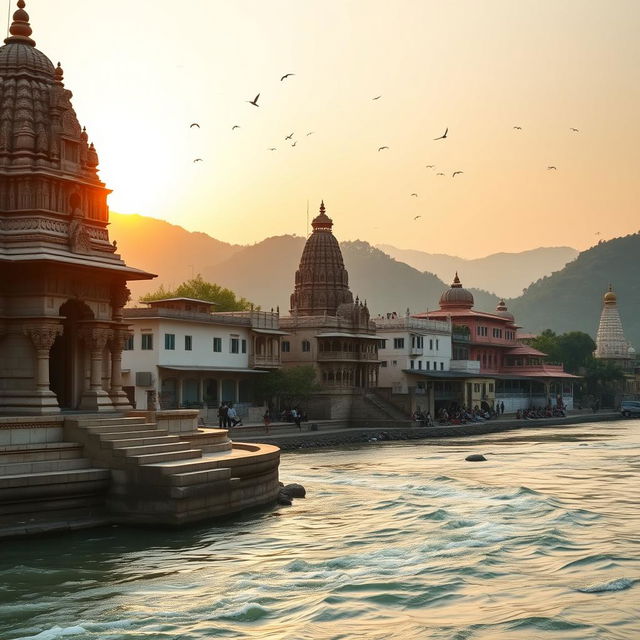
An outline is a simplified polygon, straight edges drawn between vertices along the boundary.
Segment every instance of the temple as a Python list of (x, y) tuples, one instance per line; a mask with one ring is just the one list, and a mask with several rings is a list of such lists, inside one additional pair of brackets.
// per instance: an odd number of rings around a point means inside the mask
[(281, 345), (282, 366), (314, 366), (322, 390), (314, 396), (312, 408), (316, 417), (342, 419), (350, 417), (359, 400), (377, 385), (378, 368), (377, 341), (374, 324), (371, 320), (367, 304), (352, 296), (348, 282), (348, 276), (338, 242), (332, 232), (333, 222), (326, 213), (324, 202), (321, 202), (319, 214), (312, 222), (312, 232), (305, 245), (295, 279), (294, 291), (291, 297), (290, 315), (280, 319), (280, 328), (288, 332)]
[(126, 266), (108, 237), (108, 190), (98, 176), (98, 154), (85, 129), (81, 127), (71, 104), (72, 93), (64, 85), (62, 67), (51, 62), (35, 45), (24, 1), (20, 0), (5, 44), (0, 50), (0, 411), (15, 414), (57, 414), (63, 409), (98, 411), (111, 411), (131, 408), (121, 385), (120, 360), (128, 326), (123, 322), (123, 308), (129, 297), (126, 281), (152, 278), (151, 274)]
[(631, 367), (635, 358), (635, 351), (625, 337), (617, 305), (617, 297), (610, 284), (608, 290), (603, 296), (603, 305), (596, 337), (596, 349), (594, 353), (594, 358), (614, 362), (625, 370)]

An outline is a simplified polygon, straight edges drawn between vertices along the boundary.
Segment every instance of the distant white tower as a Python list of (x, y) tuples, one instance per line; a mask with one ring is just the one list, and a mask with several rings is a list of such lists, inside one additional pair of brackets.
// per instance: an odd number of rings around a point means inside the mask
[(604, 297), (604, 304), (601, 315), (596, 340), (596, 349), (594, 356), (599, 359), (604, 359), (617, 361), (624, 367), (629, 361), (633, 359), (635, 351), (626, 339), (624, 335), (622, 324), (617, 306), (617, 297), (610, 284), (608, 290)]

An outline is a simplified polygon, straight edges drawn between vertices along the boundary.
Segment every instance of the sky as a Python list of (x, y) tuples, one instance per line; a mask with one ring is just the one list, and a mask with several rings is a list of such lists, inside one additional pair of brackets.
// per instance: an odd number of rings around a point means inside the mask
[[(323, 198), (339, 240), (360, 240), (471, 258), (498, 252), (565, 245), (582, 250), (601, 240), (637, 231), (640, 194), (640, 83), (638, 79), (640, 4), (637, 0), (232, 0), (137, 0), (26, 0), (38, 48), (64, 67), (66, 87), (74, 93), (73, 106), (100, 154), (102, 178), (112, 190), (111, 210), (153, 216), (231, 243), (252, 244), (272, 235), (307, 233), (307, 202), (313, 219)], [(259, 93), (258, 107), (248, 104)], [(448, 129), (447, 139), (434, 140)]]

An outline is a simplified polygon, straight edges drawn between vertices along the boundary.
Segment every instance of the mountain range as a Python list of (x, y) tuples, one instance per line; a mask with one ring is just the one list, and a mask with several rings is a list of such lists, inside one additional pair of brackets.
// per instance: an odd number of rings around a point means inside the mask
[[(290, 296), (305, 241), (304, 237), (288, 235), (271, 237), (249, 246), (234, 245), (152, 218), (111, 213), (111, 237), (117, 239), (119, 251), (130, 265), (159, 274), (156, 280), (129, 284), (134, 302), (145, 293), (156, 290), (160, 285), (171, 288), (199, 273), (207, 280), (228, 288), (266, 309), (279, 307), (282, 313), (288, 313)], [(549, 328), (559, 332), (582, 330), (595, 337), (601, 308), (602, 296), (611, 281), (619, 297), (619, 307), (627, 338), (640, 346), (640, 283), (636, 275), (640, 270), (640, 233), (600, 243), (581, 254), (574, 260), (547, 275), (549, 267), (541, 260), (540, 268), (521, 295), (507, 300), (507, 304), (525, 330), (536, 332)], [(437, 308), (440, 295), (450, 284), (453, 272), (443, 280), (433, 273), (415, 268), (362, 241), (340, 243), (353, 294), (367, 301), (373, 315), (394, 311), (400, 314)], [(486, 289), (497, 290), (493, 281), (479, 281), (467, 265), (460, 273), (463, 285), (474, 293), (475, 309), (493, 311), (500, 298)], [(515, 272), (531, 268), (534, 251), (524, 253), (522, 270), (519, 265), (518, 254), (495, 254), (509, 256), (508, 269)], [(550, 255), (570, 256), (571, 248), (550, 248)], [(473, 288), (471, 283), (480, 283), (483, 289)]]
[(457, 271), (468, 287), (488, 288), (498, 296), (513, 297), (521, 295), (522, 291), (533, 282), (562, 268), (577, 257), (578, 251), (570, 247), (543, 247), (517, 253), (498, 253), (475, 259), (467, 259), (449, 255), (428, 253), (423, 251), (403, 249), (384, 244), (375, 246), (397, 260), (405, 263), (419, 270), (431, 272), (448, 282)]

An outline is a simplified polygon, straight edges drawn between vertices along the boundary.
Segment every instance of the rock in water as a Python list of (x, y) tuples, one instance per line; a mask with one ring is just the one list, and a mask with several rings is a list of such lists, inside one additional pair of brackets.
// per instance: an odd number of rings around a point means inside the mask
[(305, 498), (306, 494), (305, 488), (301, 485), (296, 483), (292, 483), (285, 486), (281, 491), (282, 492), (287, 494), (293, 498)]
[(290, 495), (281, 491), (278, 495), (277, 500), (278, 504), (282, 505), (286, 505), (288, 506), (292, 505), (292, 499)]
[(467, 461), (475, 462), (478, 461), (486, 461), (486, 458), (481, 454), (471, 454), (464, 459)]

